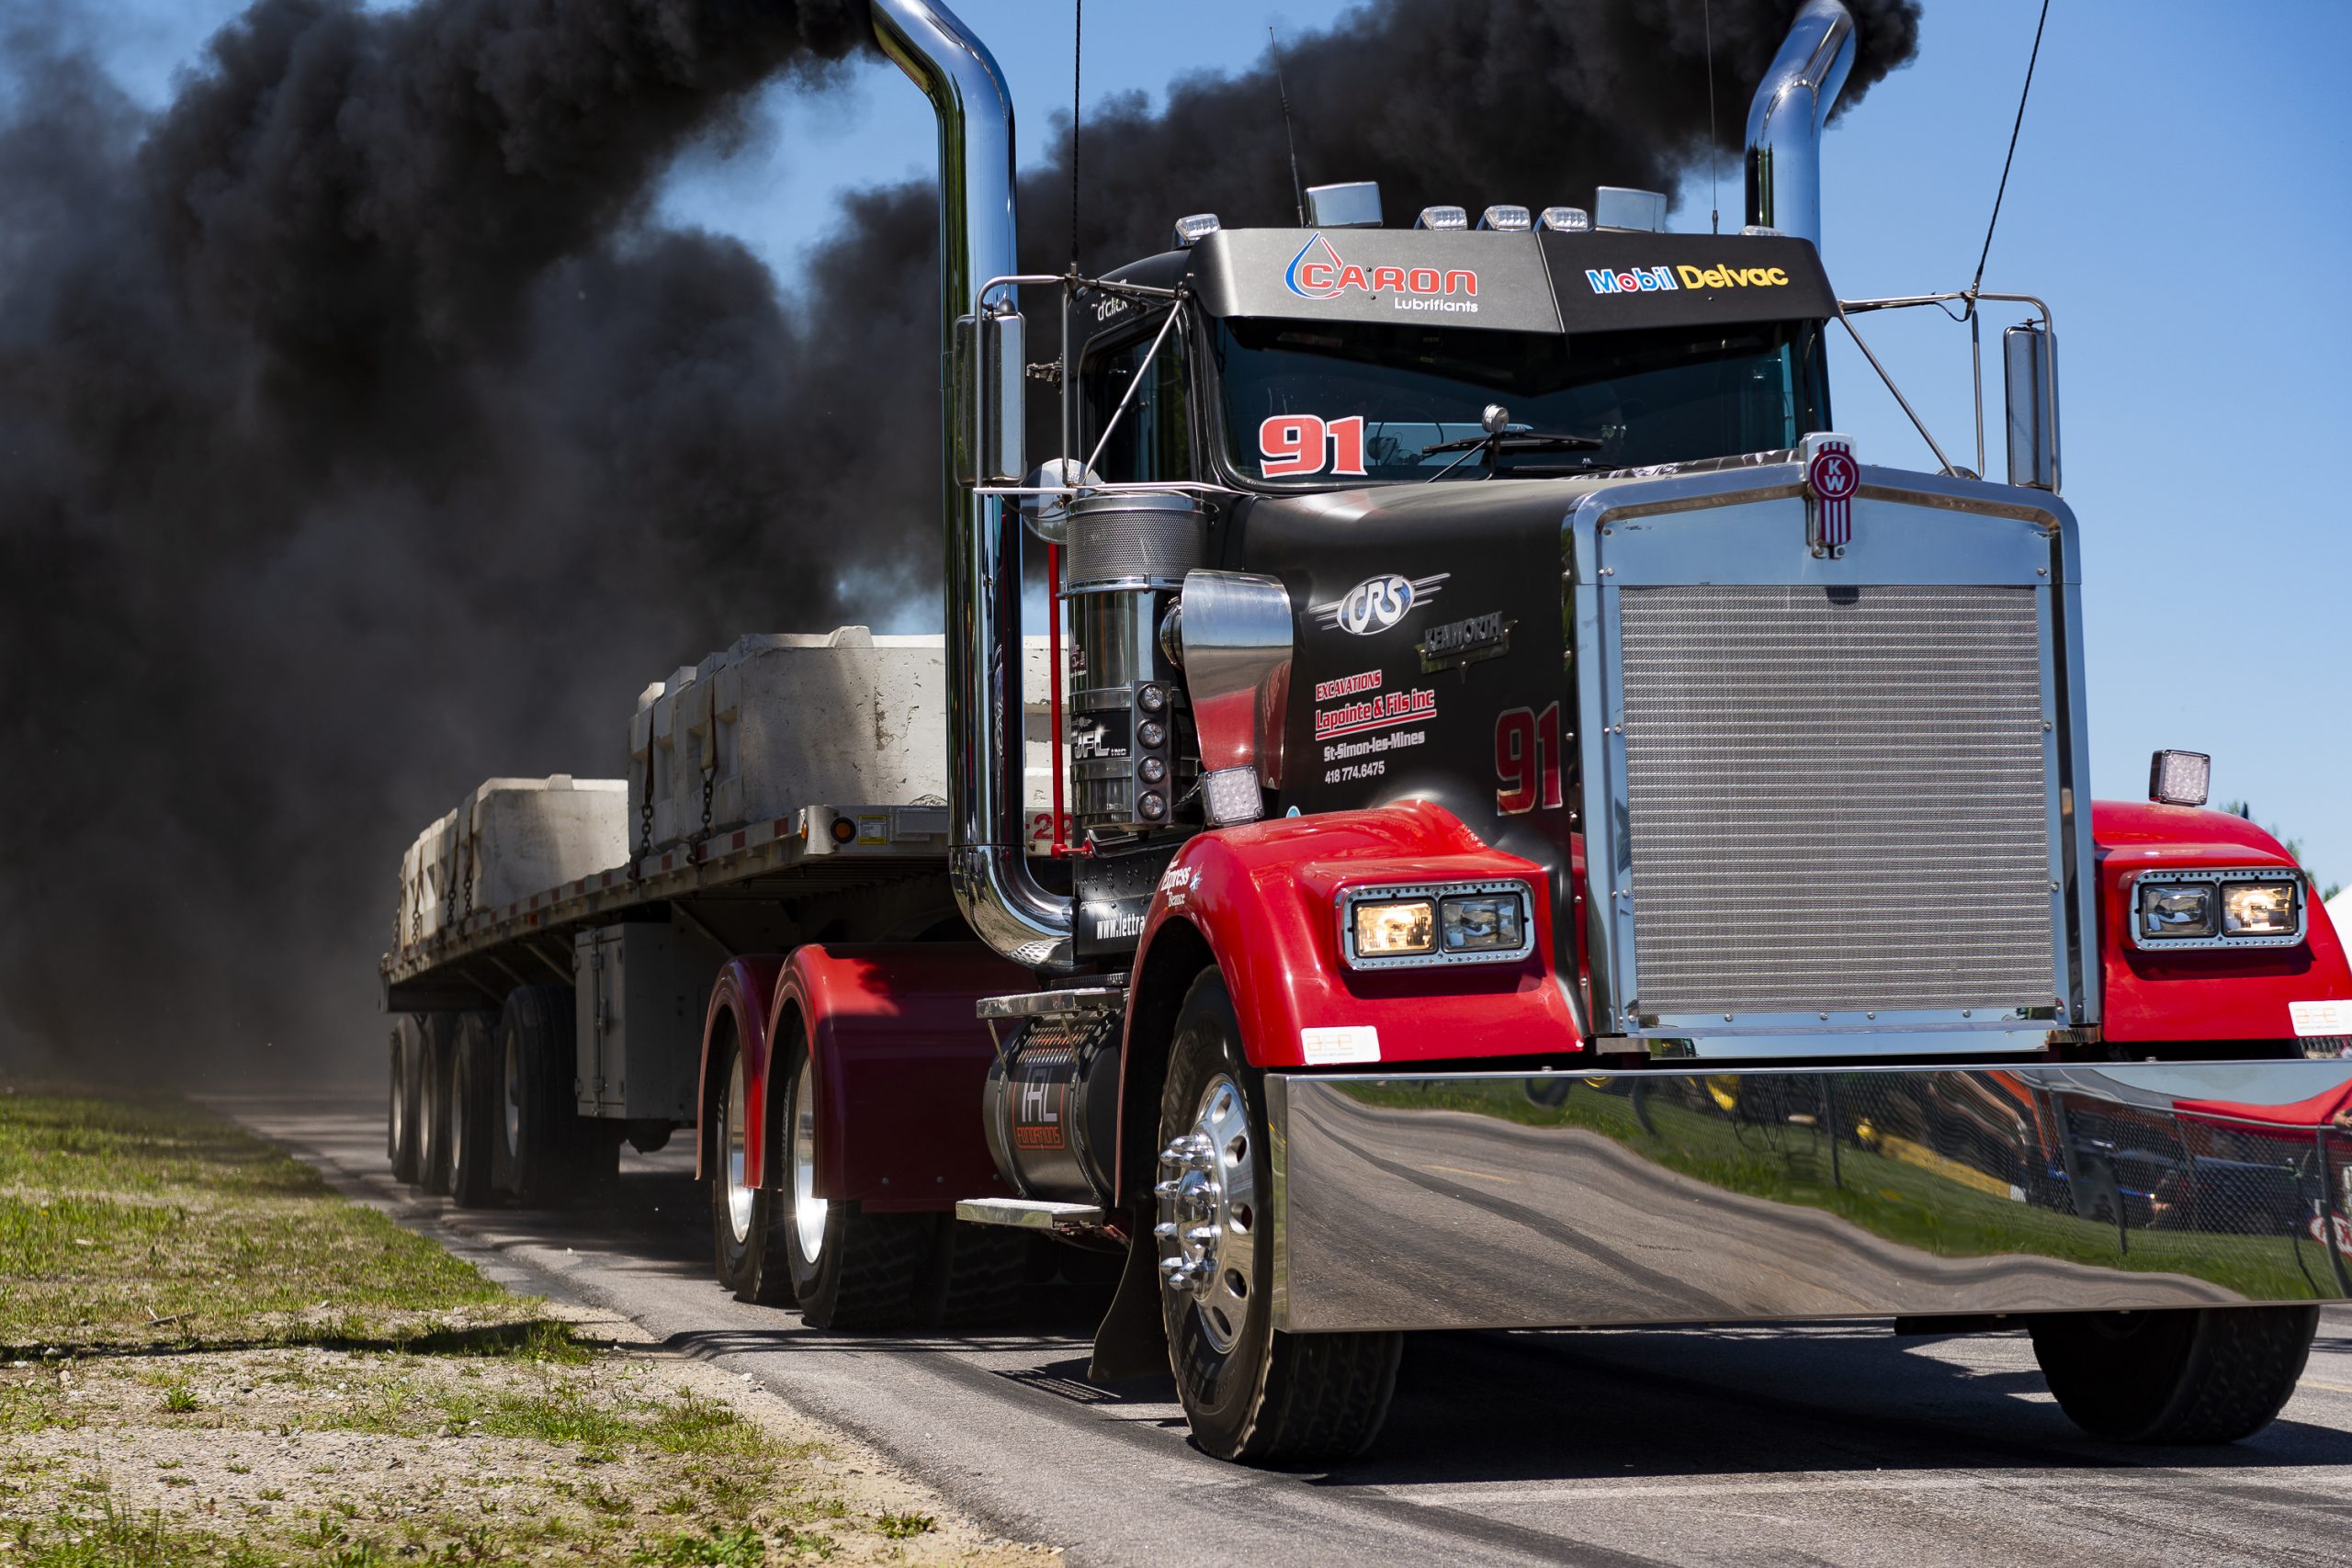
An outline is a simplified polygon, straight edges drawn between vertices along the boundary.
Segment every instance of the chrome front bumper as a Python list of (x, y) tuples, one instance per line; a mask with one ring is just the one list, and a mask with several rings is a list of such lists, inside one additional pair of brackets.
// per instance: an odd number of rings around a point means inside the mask
[(1414, 1077), (1270, 1077), (1275, 1324), (1295, 1332), (2113, 1310), (2352, 1299), (2352, 1060), (2238, 1064), (1776, 1070)]

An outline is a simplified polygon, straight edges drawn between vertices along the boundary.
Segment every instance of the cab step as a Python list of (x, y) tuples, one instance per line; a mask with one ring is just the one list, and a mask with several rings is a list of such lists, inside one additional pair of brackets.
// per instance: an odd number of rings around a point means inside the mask
[(992, 1197), (958, 1201), (956, 1210), (956, 1218), (967, 1223), (1016, 1227), (1045, 1232), (1092, 1232), (1101, 1230), (1108, 1219), (1103, 1209), (1097, 1205), (1008, 1197)]

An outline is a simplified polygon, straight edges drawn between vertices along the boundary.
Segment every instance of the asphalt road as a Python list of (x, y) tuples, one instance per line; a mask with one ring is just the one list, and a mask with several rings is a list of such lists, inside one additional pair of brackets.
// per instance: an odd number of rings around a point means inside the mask
[(390, 1181), (378, 1107), (357, 1099), (222, 1097), (219, 1104), (338, 1181), (518, 1288), (605, 1307), (866, 1438), (1007, 1536), (1063, 1545), (1074, 1563), (1806, 1563), (1928, 1565), (2341, 1563), (2352, 1555), (2352, 1311), (2330, 1310), (2298, 1394), (2273, 1426), (2249, 1442), (2221, 1450), (2128, 1450), (2082, 1438), (2049, 1400), (2022, 1334), (1896, 1341), (1883, 1325), (1434, 1335), (1410, 1340), (1389, 1426), (1366, 1459), (1330, 1473), (1269, 1474), (1212, 1461), (1193, 1450), (1165, 1378), (1100, 1389), (1082, 1379), (1098, 1296), (1067, 1286), (1036, 1292), (1030, 1332), (976, 1337), (838, 1337), (805, 1330), (791, 1312), (738, 1304), (709, 1277), (707, 1200), (684, 1152), (627, 1157), (617, 1200), (593, 1212), (457, 1211)]

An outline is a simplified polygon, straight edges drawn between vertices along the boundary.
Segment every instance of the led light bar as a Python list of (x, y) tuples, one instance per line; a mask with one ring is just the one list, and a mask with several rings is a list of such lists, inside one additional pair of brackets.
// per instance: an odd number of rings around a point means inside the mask
[(1416, 219), (1414, 227), (1418, 230), (1442, 231), (1466, 231), (1469, 225), (1465, 209), (1458, 206), (1430, 206), (1423, 209)]
[(1496, 231), (1528, 231), (1532, 227), (1532, 219), (1528, 209), (1521, 205), (1492, 205), (1484, 209), (1477, 225), (1477, 230)]
[(1544, 209), (1538, 219), (1538, 227), (1546, 231), (1581, 233), (1589, 232), (1591, 229), (1590, 216), (1585, 209), (1567, 206), (1553, 206)]

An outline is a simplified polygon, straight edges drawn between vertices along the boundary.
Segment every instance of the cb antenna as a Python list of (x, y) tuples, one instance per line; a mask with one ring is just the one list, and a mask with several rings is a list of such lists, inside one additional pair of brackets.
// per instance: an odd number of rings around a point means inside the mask
[(1720, 233), (1719, 187), (1717, 183), (1720, 160), (1716, 115), (1714, 64), (1712, 42), (1711, 0), (1702, 0), (1702, 19), (1707, 68), (1707, 87), (1709, 119), (1708, 154), (1710, 169), (1711, 206), (1711, 233)]
[(1301, 228), (1306, 225), (1304, 206), (1302, 183), (1299, 175), (1291, 116), (1280, 62), (1279, 49), (1273, 26), (1268, 28), (1270, 46), (1277, 78), (1278, 96), (1284, 127), (1298, 221)]

